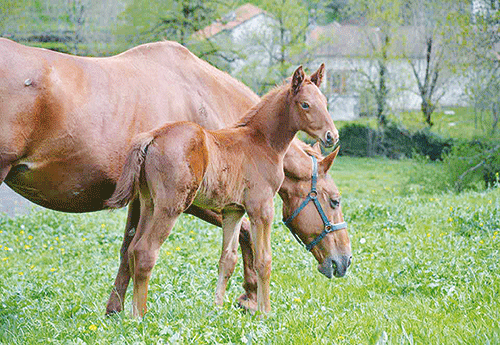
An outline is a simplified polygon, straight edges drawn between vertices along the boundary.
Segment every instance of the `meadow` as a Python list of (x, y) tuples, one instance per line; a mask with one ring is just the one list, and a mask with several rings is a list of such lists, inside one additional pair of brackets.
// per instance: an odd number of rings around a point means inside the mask
[(276, 213), (272, 238), (273, 268), (271, 287), (272, 312), (266, 317), (253, 316), (236, 307), (235, 301), (242, 292), (241, 261), (229, 285), (224, 307), (216, 307), (213, 303), (221, 241), (221, 230), (190, 216), (182, 216), (163, 247), (150, 284), (149, 311), (141, 322), (130, 317), (130, 290), (126, 302), (126, 311), (111, 317), (104, 317), (105, 306), (118, 265), (119, 250), (126, 214), (125, 210), (84, 214), (65, 214), (37, 208), (29, 214), (11, 218), (0, 216), (0, 344), (500, 344), (500, 243), (500, 189), (498, 185), (485, 191), (445, 192), (425, 184), (443, 170), (440, 162), (339, 157), (331, 172), (341, 191), (344, 216), (349, 225), (353, 254), (353, 264), (345, 278), (328, 280), (317, 271), (315, 259), (296, 242), (281, 222), (280, 200), (276, 198)]

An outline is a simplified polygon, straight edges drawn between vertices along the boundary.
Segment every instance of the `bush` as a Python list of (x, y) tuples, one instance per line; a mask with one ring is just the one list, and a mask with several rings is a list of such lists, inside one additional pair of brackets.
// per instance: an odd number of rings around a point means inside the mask
[(437, 160), (442, 159), (443, 155), (449, 151), (452, 145), (452, 140), (443, 138), (426, 130), (419, 131), (412, 134), (405, 128), (389, 122), (387, 126), (380, 129), (374, 129), (368, 126), (356, 124), (350, 124), (340, 129), (341, 154), (350, 156), (363, 157), (383, 156), (394, 159), (399, 159), (405, 157), (412, 157), (416, 154), (422, 155), (428, 157), (432, 160)]
[(444, 161), (447, 171), (453, 182), (456, 190), (460, 191), (467, 188), (477, 188), (480, 184), (483, 187), (490, 187), (498, 182), (498, 175), (500, 171), (500, 144), (488, 143), (477, 140), (470, 142), (458, 142), (452, 147), (450, 152), (444, 157)]

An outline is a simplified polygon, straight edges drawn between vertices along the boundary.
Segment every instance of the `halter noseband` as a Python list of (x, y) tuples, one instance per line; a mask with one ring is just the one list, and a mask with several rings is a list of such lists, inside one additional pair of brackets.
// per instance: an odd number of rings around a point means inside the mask
[[(298, 208), (293, 212), (291, 216), (286, 219), (283, 219), (283, 221), (297, 241), (304, 246), (309, 251), (323, 239), (328, 233), (346, 228), (348, 223), (344, 222), (333, 224), (330, 222), (325, 214), (321, 205), (317, 198), (317, 192), (316, 188), (318, 172), (317, 160), (315, 156), (311, 156), (312, 161), (313, 169), (311, 180), (311, 190), (308, 194), (306, 198)], [(319, 214), (322, 219), (324, 225), (324, 229), (322, 233), (316, 237), (313, 241), (306, 245), (291, 228), (290, 224), (295, 217), (301, 212), (311, 200), (314, 204)]]

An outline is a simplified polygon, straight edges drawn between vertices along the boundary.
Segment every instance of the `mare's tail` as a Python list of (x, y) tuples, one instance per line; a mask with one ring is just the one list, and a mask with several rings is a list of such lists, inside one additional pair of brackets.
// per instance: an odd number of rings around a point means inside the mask
[(147, 149), (155, 137), (150, 133), (146, 133), (140, 136), (135, 139), (133, 144), (127, 155), (126, 161), (121, 175), (117, 183), (114, 193), (109, 199), (105, 201), (105, 206), (111, 208), (120, 208), (125, 206), (136, 197), (138, 190), (139, 179), (142, 167), (147, 153)]

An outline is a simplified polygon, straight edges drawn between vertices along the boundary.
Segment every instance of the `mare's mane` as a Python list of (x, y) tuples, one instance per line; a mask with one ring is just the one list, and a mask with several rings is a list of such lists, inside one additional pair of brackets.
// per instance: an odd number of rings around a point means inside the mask
[(311, 156), (313, 156), (319, 160), (321, 160), (325, 157), (313, 147), (306, 143), (300, 140), (295, 140), (296, 144), (306, 153)]

